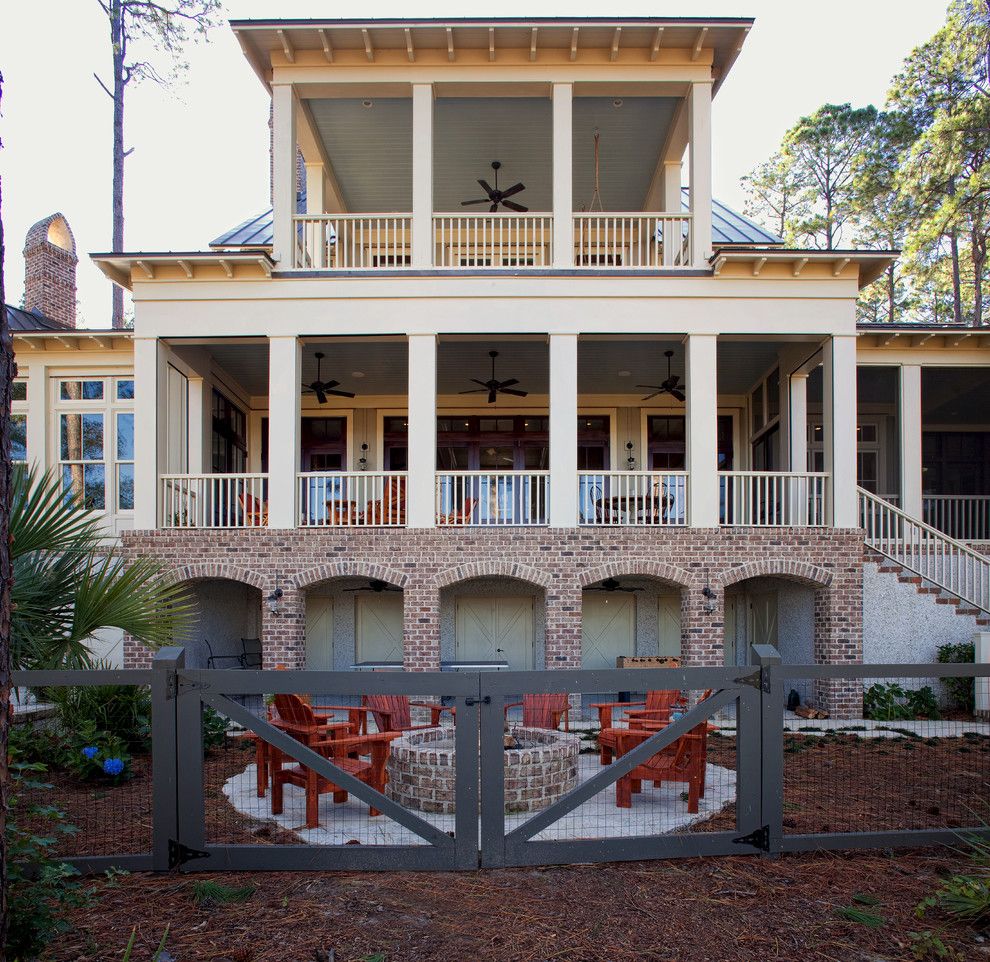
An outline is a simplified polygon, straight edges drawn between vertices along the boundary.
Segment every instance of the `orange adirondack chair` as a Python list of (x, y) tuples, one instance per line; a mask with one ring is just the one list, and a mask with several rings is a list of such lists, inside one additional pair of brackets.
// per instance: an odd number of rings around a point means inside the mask
[(394, 477), (387, 480), (383, 499), (371, 501), (367, 503), (365, 514), (365, 523), (375, 525), (394, 525), (401, 526), (405, 524), (406, 505), (405, 478)]
[(506, 704), (505, 709), (506, 716), (510, 708), (522, 706), (523, 710), (522, 727), (558, 730), (562, 718), (564, 723), (564, 730), (569, 732), (569, 704), (567, 694), (524, 694), (521, 702)]
[[(597, 703), (590, 706), (598, 709), (600, 729), (598, 739), (600, 751), (600, 764), (609, 765), (616, 752), (615, 732), (622, 730), (614, 727), (612, 717), (613, 709), (623, 709), (629, 728), (641, 727), (643, 721), (650, 720), (664, 725), (668, 723), (671, 711), (681, 698), (681, 693), (677, 690), (655, 690), (646, 692), (646, 701)], [(627, 711), (632, 706), (643, 706), (642, 711)]]
[[(362, 706), (370, 711), (380, 732), (395, 732), (412, 731), (440, 726), (440, 717), (445, 711), (453, 713), (452, 707), (422, 702), (411, 702), (407, 695), (371, 694), (362, 696)], [(411, 719), (411, 706), (430, 708), (431, 720), (429, 724), (413, 725)]]
[[(654, 787), (660, 787), (663, 782), (688, 783), (688, 812), (694, 814), (698, 812), (699, 800), (705, 793), (707, 723), (702, 723), (616, 781), (616, 807), (632, 808), (632, 795), (641, 792), (643, 781), (651, 781)], [(619, 758), (656, 733), (639, 729), (616, 730), (616, 752)]]
[[(378, 733), (378, 734), (336, 738), (311, 742), (308, 746), (322, 755), (344, 771), (380, 792), (384, 792), (386, 781), (386, 764), (389, 752), (389, 742), (397, 737), (399, 733)], [(283, 764), (284, 756), (276, 748), (273, 752), (272, 792), (272, 814), (281, 814), (284, 808), (284, 785), (291, 784), (305, 788), (306, 828), (319, 827), (319, 795), (332, 793), (335, 804), (348, 801), (348, 792), (304, 765), (296, 764), (286, 768)], [(381, 814), (374, 806), (369, 806), (371, 817)], [(368, 761), (363, 756), (371, 756)]]
[(470, 498), (466, 498), (460, 510), (455, 510), (446, 515), (438, 514), (437, 519), (437, 525), (458, 525), (462, 526), (469, 523), (472, 515), (475, 504), (475, 499)]
[(268, 526), (268, 507), (267, 502), (262, 502), (249, 493), (238, 494), (238, 502), (245, 518), (246, 526), (251, 527)]

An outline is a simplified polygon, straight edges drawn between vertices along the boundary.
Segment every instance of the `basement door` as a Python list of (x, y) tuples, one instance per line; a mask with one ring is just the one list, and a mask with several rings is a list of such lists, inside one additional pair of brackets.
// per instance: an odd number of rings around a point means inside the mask
[(759, 644), (777, 646), (778, 626), (778, 601), (776, 592), (767, 592), (748, 595), (749, 619), (748, 645)]
[(582, 669), (616, 669), (618, 656), (635, 654), (635, 601), (632, 595), (615, 592), (585, 591), (582, 597)]
[(306, 667), (311, 670), (333, 670), (333, 604), (331, 598), (310, 593), (306, 599)]
[(534, 657), (533, 614), (533, 598), (523, 597), (467, 598), (457, 598), (455, 624), (455, 658), (459, 661), (487, 661), (506, 660), (510, 670), (533, 670)]
[(660, 656), (681, 657), (681, 628), (680, 597), (678, 593), (660, 594), (658, 601), (658, 630), (659, 652)]
[(384, 661), (403, 662), (403, 595), (397, 592), (358, 596), (356, 607), (356, 661)]

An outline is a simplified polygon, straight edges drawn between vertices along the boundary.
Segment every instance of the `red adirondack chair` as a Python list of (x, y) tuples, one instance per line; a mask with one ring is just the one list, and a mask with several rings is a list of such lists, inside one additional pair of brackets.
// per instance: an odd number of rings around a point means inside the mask
[[(613, 726), (612, 714), (614, 709), (624, 710), (628, 727), (641, 727), (642, 722), (648, 720), (664, 724), (668, 724), (670, 713), (682, 697), (679, 690), (654, 690), (646, 692), (646, 701), (597, 703), (591, 706), (598, 710), (600, 729), (598, 739), (600, 751), (600, 761), (602, 765), (609, 765), (616, 752), (615, 732), (621, 730)], [(641, 711), (627, 711), (632, 706), (643, 706)]]
[[(353, 737), (348, 736), (311, 742), (308, 746), (331, 761), (334, 765), (380, 792), (384, 792), (386, 781), (386, 764), (389, 752), (389, 743), (399, 733), (378, 733)], [(332, 793), (334, 804), (348, 801), (349, 793), (302, 763), (284, 767), (285, 755), (273, 748), (272, 795), (272, 814), (281, 814), (284, 808), (284, 785), (291, 784), (305, 788), (306, 828), (319, 827), (319, 795)], [(371, 817), (381, 814), (374, 806), (369, 806)], [(367, 761), (363, 756), (371, 756)]]
[(244, 516), (246, 527), (268, 526), (268, 504), (259, 500), (249, 493), (238, 494), (238, 501)]
[[(362, 696), (362, 706), (370, 710), (379, 732), (398, 732), (423, 729), (439, 726), (441, 717), (444, 712), (454, 713), (453, 707), (423, 702), (411, 702), (407, 695), (398, 695), (370, 694)], [(430, 724), (413, 725), (411, 719), (411, 706), (429, 708), (431, 719)]]
[(471, 498), (466, 498), (463, 503), (462, 507), (447, 514), (437, 514), (436, 524), (440, 525), (454, 525), (461, 526), (466, 525), (470, 522), (475, 504), (475, 500)]
[(505, 705), (506, 716), (510, 708), (522, 706), (523, 710), (522, 727), (558, 730), (562, 718), (564, 723), (564, 730), (569, 732), (569, 702), (566, 694), (524, 694), (522, 701)]
[[(688, 783), (688, 812), (694, 814), (698, 812), (699, 800), (705, 793), (707, 723), (701, 723), (616, 781), (616, 807), (632, 808), (632, 795), (642, 791), (642, 782), (648, 781), (659, 788), (663, 782)], [(619, 758), (656, 733), (641, 729), (616, 730), (616, 753)]]

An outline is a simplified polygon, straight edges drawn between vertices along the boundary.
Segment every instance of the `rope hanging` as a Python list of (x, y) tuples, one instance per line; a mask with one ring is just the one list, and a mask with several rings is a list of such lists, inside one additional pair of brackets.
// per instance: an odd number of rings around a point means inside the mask
[(594, 189), (591, 201), (588, 208), (589, 212), (596, 211), (596, 203), (598, 212), (603, 212), (603, 206), (600, 191), (600, 161), (599, 157), (600, 139), (600, 130), (596, 127), (594, 131)]

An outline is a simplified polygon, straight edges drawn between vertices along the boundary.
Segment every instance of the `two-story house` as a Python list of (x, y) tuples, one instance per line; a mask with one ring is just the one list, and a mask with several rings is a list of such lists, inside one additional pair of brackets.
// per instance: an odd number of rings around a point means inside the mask
[[(676, 654), (689, 665), (745, 661), (751, 641), (774, 641), (790, 659), (841, 662), (890, 656), (930, 658), (936, 638), (921, 639), (912, 611), (936, 601), (866, 549), (865, 540), (916, 570), (929, 557), (954, 558), (934, 581), (958, 603), (938, 609), (947, 633), (970, 632), (990, 602), (976, 585), (990, 574), (956, 544), (990, 538), (987, 337), (982, 331), (856, 326), (856, 294), (886, 269), (897, 252), (797, 250), (712, 198), (712, 104), (744, 45), (751, 19), (555, 19), (235, 21), (231, 26), (257, 79), (271, 92), (272, 207), (196, 251), (92, 255), (107, 277), (134, 293), (134, 337), (93, 335), (103, 392), (91, 402), (109, 425), (122, 404), (133, 414), (132, 448), (102, 439), (98, 468), (82, 452), (75, 468), (57, 419), (90, 411), (85, 379), (79, 398), (62, 396), (62, 369), (48, 355), (67, 335), (24, 334), (17, 360), (51, 408), (27, 424), (73, 483), (96, 488), (127, 553), (160, 558), (201, 600), (193, 652), (236, 650), (241, 638), (262, 638), (265, 664), (330, 668), (387, 664), (417, 671), (455, 662), (502, 661), (514, 669), (612, 667), (620, 654)], [(923, 516), (944, 532), (915, 550), (905, 541)], [(125, 340), (134, 362), (123, 383), (111, 356)], [(833, 712), (852, 709), (838, 687), (816, 696)], [(145, 651), (129, 644), (128, 664), (144, 663)]]

